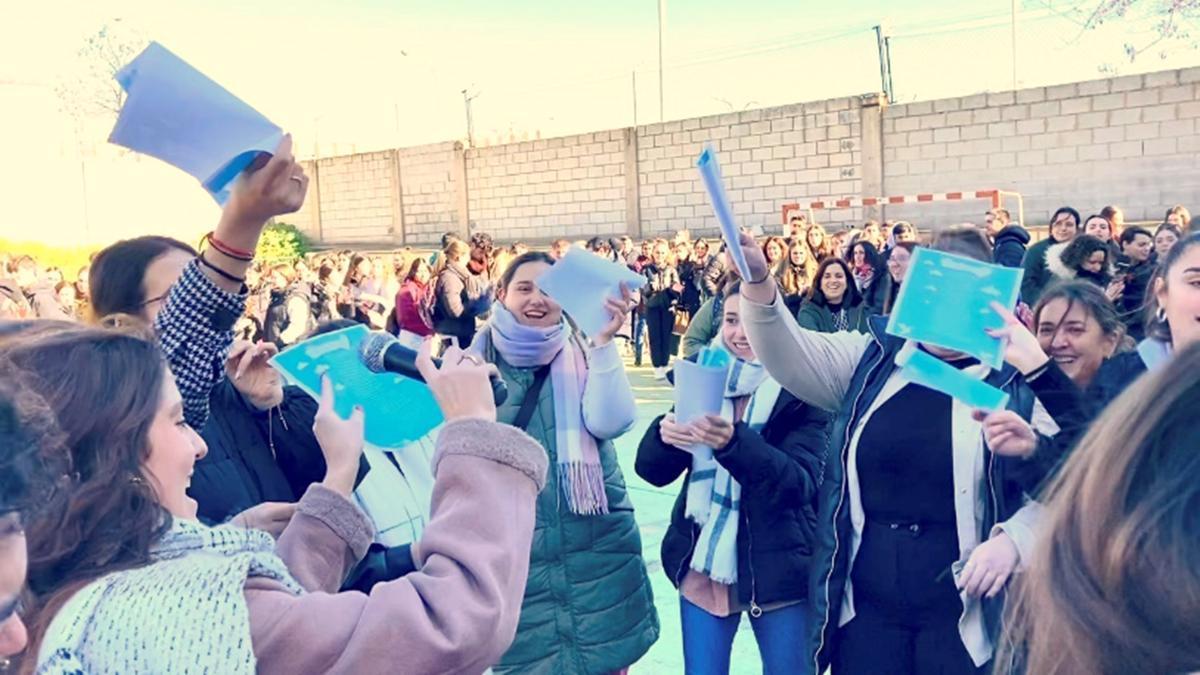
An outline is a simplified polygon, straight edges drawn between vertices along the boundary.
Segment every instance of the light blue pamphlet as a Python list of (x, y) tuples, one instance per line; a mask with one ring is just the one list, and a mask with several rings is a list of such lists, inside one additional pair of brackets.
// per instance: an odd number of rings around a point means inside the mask
[(572, 246), (564, 256), (537, 279), (538, 288), (556, 301), (586, 335), (594, 336), (614, 318), (603, 306), (607, 298), (621, 298), (620, 284), (624, 282), (631, 292), (637, 292), (647, 280), (625, 266), (603, 258), (583, 249)]
[(153, 42), (114, 76), (128, 95), (109, 139), (113, 143), (162, 160), (194, 176), (220, 205), (228, 199), (230, 183), (260, 155), (273, 153), (283, 136), (282, 130), (255, 110), (159, 44)]
[[(695, 363), (684, 359), (677, 360), (673, 367), (674, 385), (675, 416), (678, 423), (687, 424), (706, 415), (713, 414), (720, 414), (724, 401), (724, 393), (728, 375), (729, 365), (728, 358), (723, 359), (707, 358), (702, 355)], [(712, 449), (705, 446), (694, 446), (687, 449), (695, 453), (704, 453), (707, 457), (711, 457)]]
[(734, 264), (743, 279), (752, 279), (740, 244), (739, 231), (724, 186), (716, 151), (709, 144), (702, 152), (697, 161), (697, 167), (713, 208), (721, 233)]
[(997, 370), (1002, 364), (1004, 346), (1000, 339), (990, 337), (985, 330), (1003, 327), (1003, 320), (990, 305), (994, 301), (1011, 310), (1017, 302), (1023, 270), (994, 265), (926, 248), (917, 248), (913, 254), (908, 273), (902, 285), (887, 326), (887, 333), (907, 339), (969, 354), (979, 359), (983, 364)]
[(442, 413), (427, 385), (412, 379), (390, 373), (373, 374), (362, 362), (359, 356), (359, 346), (369, 333), (367, 326), (361, 325), (317, 336), (294, 345), (273, 358), (271, 364), (291, 381), (319, 402), (321, 389), (321, 376), (326, 373), (331, 379), (335, 393), (335, 410), (345, 419), (356, 405), (364, 409), (366, 441), (381, 448), (395, 448), (420, 439), (443, 421)]
[(1003, 409), (1007, 404), (1009, 398), (1008, 394), (965, 372), (915, 347), (911, 349), (907, 349), (897, 357), (897, 364), (902, 366), (900, 375), (909, 381), (946, 394), (973, 409), (992, 411)]

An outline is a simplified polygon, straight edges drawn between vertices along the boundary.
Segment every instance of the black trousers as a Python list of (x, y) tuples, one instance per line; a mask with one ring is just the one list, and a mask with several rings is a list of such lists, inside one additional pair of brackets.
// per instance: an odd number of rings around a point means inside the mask
[(957, 626), (963, 607), (949, 567), (959, 556), (957, 535), (953, 524), (878, 523), (868, 520), (851, 574), (854, 593), (855, 619), (839, 630), (832, 658), (832, 675), (982, 675), (989, 667), (977, 668), (963, 645)]
[(671, 353), (671, 344), (674, 321), (674, 315), (670, 307), (646, 307), (646, 331), (651, 357), (651, 362), (654, 367), (666, 367), (669, 363)]

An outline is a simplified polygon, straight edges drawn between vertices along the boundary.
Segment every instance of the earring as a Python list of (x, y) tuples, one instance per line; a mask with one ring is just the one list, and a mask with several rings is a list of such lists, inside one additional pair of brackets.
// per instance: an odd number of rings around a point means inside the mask
[(140, 476), (134, 475), (129, 477), (129, 482), (136, 485), (142, 485), (146, 482)]
[(1155, 318), (1158, 323), (1166, 323), (1167, 319), (1165, 309), (1160, 306), (1156, 311)]

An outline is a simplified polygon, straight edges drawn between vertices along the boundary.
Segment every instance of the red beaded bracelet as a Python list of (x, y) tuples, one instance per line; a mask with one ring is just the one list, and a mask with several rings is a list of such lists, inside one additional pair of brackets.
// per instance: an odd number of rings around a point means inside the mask
[(211, 246), (219, 252), (229, 257), (246, 262), (252, 261), (254, 257), (254, 252), (236, 248), (225, 243), (216, 238), (214, 233), (208, 233), (207, 238)]

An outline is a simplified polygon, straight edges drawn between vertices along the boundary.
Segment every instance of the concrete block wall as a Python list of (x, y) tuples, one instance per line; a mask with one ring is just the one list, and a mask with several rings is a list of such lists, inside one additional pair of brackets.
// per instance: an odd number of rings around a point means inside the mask
[(485, 231), (502, 240), (548, 241), (558, 237), (583, 238), (591, 235), (624, 233), (626, 227), (624, 131), (618, 129), (579, 135), (539, 140), (467, 150), (466, 169), (469, 219), (472, 229)]
[[(308, 171), (314, 178), (304, 210), (289, 219), (324, 244), (433, 244), (445, 231), (485, 230), (501, 241), (547, 242), (559, 236), (581, 239), (596, 235), (628, 234), (637, 238), (668, 235), (684, 227), (699, 235), (716, 234), (716, 223), (693, 164), (707, 142), (718, 148), (731, 202), (741, 223), (778, 233), (783, 204), (821, 200), (991, 189), (1020, 192), (1024, 196), (1026, 225), (1043, 225), (1056, 207), (1068, 203), (1086, 215), (1109, 203), (1124, 207), (1128, 221), (1157, 220), (1168, 206), (1179, 202), (1195, 209), (1200, 195), (1200, 67), (1052, 86), (890, 106), (871, 94), (468, 150), (456, 142), (321, 159)], [(961, 222), (981, 222), (988, 202), (966, 201), (818, 211), (815, 220), (836, 229), (870, 217), (912, 220), (925, 229)]]
[(439, 242), (442, 233), (459, 230), (456, 197), (461, 179), (455, 175), (455, 154), (457, 143), (451, 141), (434, 144), (398, 149), (402, 205), (403, 239), (408, 244), (429, 244)]
[[(1108, 204), (1122, 205), (1130, 221), (1161, 219), (1166, 207), (1176, 203), (1196, 205), (1200, 187), (1200, 67), (952, 99), (931, 101), (888, 107), (883, 114), (884, 184), (888, 194), (998, 188), (1023, 193), (1027, 224), (1044, 225), (1053, 211), (1064, 204), (1073, 206), (1086, 217)], [(980, 223), (987, 206), (980, 201), (931, 205), (887, 207), (887, 217), (939, 224), (966, 221)]]
[[(694, 233), (709, 235), (717, 233), (717, 224), (694, 162), (709, 142), (717, 149), (733, 212), (745, 226), (761, 225), (772, 234), (779, 232), (781, 205), (789, 200), (806, 201), (829, 196), (858, 196), (863, 189), (862, 154), (862, 105), (859, 96), (676, 121), (637, 127), (641, 230), (645, 236), (669, 235), (685, 227)], [(821, 214), (821, 222), (846, 223), (861, 218), (861, 209), (842, 209)]]
[(393, 192), (395, 180), (395, 150), (383, 151), (319, 159), (317, 163), (319, 178), (319, 202), (322, 237), (324, 241), (352, 244), (368, 242), (373, 243), (392, 241), (396, 224), (394, 217)]

